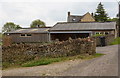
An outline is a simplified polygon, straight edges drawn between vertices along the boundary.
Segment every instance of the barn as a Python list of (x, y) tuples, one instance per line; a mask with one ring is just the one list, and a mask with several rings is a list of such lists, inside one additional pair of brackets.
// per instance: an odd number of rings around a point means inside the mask
[(66, 40), (70, 37), (73, 39), (79, 38), (83, 38), (92, 36), (96, 34), (106, 34), (104, 35), (112, 34), (116, 36), (117, 35), (116, 32), (117, 32), (116, 29), (116, 22), (103, 22), (105, 23), (99, 22), (87, 22), (89, 23), (85, 22), (76, 22), (78, 23), (73, 22), (69, 23), (70, 22), (60, 22), (56, 24), (51, 28), (49, 30), (51, 38), (51, 40), (59, 39), (61, 41)]
[(12, 39), (11, 41), (14, 43), (28, 42), (48, 42), (50, 40), (49, 37), (50, 35), (48, 31), (50, 27), (47, 27), (43, 28), (24, 28), (9, 32), (5, 33), (3, 33)]

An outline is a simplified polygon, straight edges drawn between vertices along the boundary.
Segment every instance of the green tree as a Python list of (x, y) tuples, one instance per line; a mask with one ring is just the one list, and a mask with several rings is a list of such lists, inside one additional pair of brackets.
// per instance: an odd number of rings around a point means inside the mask
[(20, 26), (15, 24), (12, 22), (8, 22), (5, 24), (4, 25), (2, 28), (2, 33), (13, 31), (17, 29), (23, 28), (21, 27)]
[(41, 27), (45, 27), (45, 23), (42, 21), (38, 19), (36, 20), (34, 20), (30, 25), (31, 28)]
[(108, 18), (108, 15), (105, 10), (102, 3), (101, 2), (99, 3), (94, 16), (96, 21), (99, 22), (106, 22)]
[(109, 22), (116, 22), (118, 26), (119, 24), (119, 20), (118, 13), (115, 18), (110, 18), (110, 17), (106, 20)]
[(118, 20), (118, 18), (108, 18), (107, 21), (110, 22), (117, 22)]

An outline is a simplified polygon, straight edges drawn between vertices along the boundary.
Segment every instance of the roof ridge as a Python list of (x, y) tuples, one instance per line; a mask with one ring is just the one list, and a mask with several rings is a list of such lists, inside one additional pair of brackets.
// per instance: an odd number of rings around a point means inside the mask
[(63, 24), (74, 23), (117, 23), (115, 22), (59, 22), (54, 25), (59, 24)]

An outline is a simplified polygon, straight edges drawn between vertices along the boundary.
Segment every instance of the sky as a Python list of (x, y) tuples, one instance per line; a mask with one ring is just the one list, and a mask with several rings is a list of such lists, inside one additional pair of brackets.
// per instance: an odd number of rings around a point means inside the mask
[(39, 19), (45, 22), (46, 24), (46, 26), (52, 26), (56, 24), (58, 22), (66, 22), (67, 18), (67, 12), (70, 11), (72, 15), (83, 15), (88, 12), (93, 13), (96, 11), (97, 6), (101, 1), (105, 9), (108, 14), (109, 17), (116, 17), (116, 15), (118, 12), (118, 5), (117, 0), (84, 0), (84, 3), (83, 0), (43, 0), (45, 1), (41, 0), (0, 0), (0, 32), (2, 29), (3, 25), (7, 22), (13, 22), (18, 25), (19, 25), (24, 28), (29, 27), (30, 27), (31, 22), (34, 20)]

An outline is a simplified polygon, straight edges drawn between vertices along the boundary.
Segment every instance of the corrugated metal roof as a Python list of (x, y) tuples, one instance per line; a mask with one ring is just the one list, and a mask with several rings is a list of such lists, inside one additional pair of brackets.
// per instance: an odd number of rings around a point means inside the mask
[(116, 27), (116, 23), (114, 22), (107, 22), (101, 23), (97, 22), (87, 23), (73, 23), (61, 22), (63, 23), (58, 23), (55, 25), (54, 26), (54, 27), (50, 29), (50, 31), (59, 30), (104, 30), (115, 29)]
[(6, 33), (47, 33), (49, 29), (50, 28), (22, 28), (24, 29), (19, 29), (14, 31), (8, 32)]

